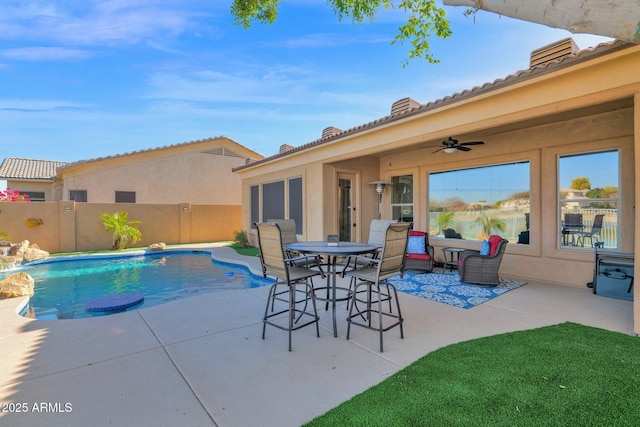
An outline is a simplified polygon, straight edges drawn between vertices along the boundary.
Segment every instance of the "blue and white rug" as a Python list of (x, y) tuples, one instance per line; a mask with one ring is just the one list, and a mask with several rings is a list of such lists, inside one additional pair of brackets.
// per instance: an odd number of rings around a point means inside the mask
[(400, 291), (457, 307), (467, 309), (488, 301), (513, 289), (523, 286), (526, 282), (505, 279), (501, 279), (500, 285), (494, 286), (486, 286), (460, 283), (459, 275), (455, 272), (446, 274), (434, 273), (425, 273), (414, 271), (405, 271), (404, 278), (396, 277), (389, 279), (396, 287)]

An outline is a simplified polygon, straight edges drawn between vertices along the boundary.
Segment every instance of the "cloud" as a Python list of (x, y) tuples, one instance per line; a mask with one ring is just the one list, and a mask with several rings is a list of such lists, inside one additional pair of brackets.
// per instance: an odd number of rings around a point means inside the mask
[(366, 34), (360, 35), (348, 35), (336, 33), (317, 33), (303, 36), (304, 37), (287, 38), (280, 40), (268, 42), (261, 42), (257, 44), (267, 47), (275, 48), (279, 47), (297, 49), (320, 48), (329, 48), (359, 44), (364, 44), (391, 43), (393, 36), (381, 34), (379, 35)]
[(173, 37), (189, 32), (207, 32), (207, 27), (201, 23), (202, 18), (209, 16), (212, 12), (209, 6), (209, 12), (193, 12), (188, 8), (199, 1), (186, 1), (168, 6), (164, 1), (139, 0), (123, 1), (86, 0), (82, 2), (52, 1), (36, 1), (14, 6), (5, 7), (0, 18), (0, 39), (9, 40), (51, 41), (58, 43), (86, 46), (110, 44), (134, 44), (149, 40)]
[(58, 100), (21, 99), (20, 99), (0, 99), (0, 111), (13, 112), (44, 112), (85, 111), (89, 110), (91, 106), (75, 102), (71, 102)]
[(84, 59), (92, 56), (91, 52), (84, 50), (59, 47), (29, 47), (25, 48), (17, 48), (0, 50), (0, 58), (11, 60), (32, 61), (37, 61), (72, 60)]

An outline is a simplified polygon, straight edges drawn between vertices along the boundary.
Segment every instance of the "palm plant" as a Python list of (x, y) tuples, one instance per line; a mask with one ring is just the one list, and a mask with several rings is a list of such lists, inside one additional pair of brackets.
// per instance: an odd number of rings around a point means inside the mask
[(0, 239), (7, 239), (11, 236), (9, 234), (1, 230), (0, 231)]
[(136, 220), (132, 221), (128, 221), (128, 214), (126, 211), (118, 212), (111, 215), (106, 213), (101, 214), (101, 221), (104, 226), (106, 231), (113, 233), (113, 239), (112, 250), (122, 250), (129, 242), (134, 243), (140, 240), (142, 236), (140, 230), (138, 230), (137, 226), (141, 222)]
[(451, 211), (442, 211), (436, 219), (436, 224), (440, 232), (445, 229), (450, 228), (455, 224), (455, 213)]
[(482, 231), (482, 235), (486, 238), (491, 235), (494, 230), (497, 231), (504, 232), (506, 225), (504, 221), (496, 217), (491, 216), (484, 213), (474, 221), (481, 226)]

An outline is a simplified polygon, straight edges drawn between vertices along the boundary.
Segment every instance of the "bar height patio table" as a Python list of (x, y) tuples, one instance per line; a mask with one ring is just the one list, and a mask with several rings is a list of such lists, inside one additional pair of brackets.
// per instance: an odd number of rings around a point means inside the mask
[[(347, 300), (349, 296), (342, 298), (337, 298), (337, 290), (342, 289), (348, 292), (348, 288), (338, 288), (336, 283), (337, 269), (336, 260), (340, 257), (345, 257), (351, 255), (360, 255), (374, 252), (378, 250), (379, 246), (364, 243), (352, 242), (339, 242), (337, 244), (330, 244), (326, 241), (313, 241), (309, 242), (298, 242), (287, 245), (287, 249), (305, 254), (317, 254), (326, 257), (328, 270), (326, 290), (327, 288), (327, 298), (320, 298), (316, 297), (316, 299), (323, 301), (331, 302), (332, 308), (334, 338), (337, 337), (336, 306), (337, 301)], [(318, 288), (318, 290), (326, 288)]]

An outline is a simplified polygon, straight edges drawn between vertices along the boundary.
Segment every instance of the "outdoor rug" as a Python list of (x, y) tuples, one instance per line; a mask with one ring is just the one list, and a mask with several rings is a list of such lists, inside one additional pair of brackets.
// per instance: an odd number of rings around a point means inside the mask
[(467, 284), (461, 283), (456, 272), (446, 274), (434, 273), (424, 273), (410, 270), (405, 272), (404, 278), (396, 277), (390, 278), (389, 281), (396, 286), (397, 290), (403, 292), (461, 308), (468, 309), (473, 307), (526, 284), (526, 282), (505, 279), (501, 279), (500, 285), (490, 286)]

